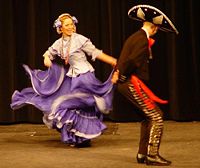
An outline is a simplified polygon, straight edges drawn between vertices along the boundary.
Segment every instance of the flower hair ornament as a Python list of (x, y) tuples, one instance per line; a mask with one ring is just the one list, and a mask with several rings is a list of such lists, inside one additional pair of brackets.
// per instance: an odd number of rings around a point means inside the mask
[(59, 29), (62, 25), (61, 20), (62, 18), (67, 16), (67, 17), (71, 18), (74, 24), (77, 24), (78, 22), (77, 18), (74, 16), (69, 15), (71, 14), (65, 13), (63, 14), (61, 14), (54, 22), (53, 27), (57, 29), (58, 28)]

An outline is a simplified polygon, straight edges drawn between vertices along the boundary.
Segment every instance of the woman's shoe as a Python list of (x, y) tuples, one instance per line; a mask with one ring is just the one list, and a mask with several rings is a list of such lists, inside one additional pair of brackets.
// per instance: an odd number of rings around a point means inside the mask
[(77, 143), (75, 146), (75, 147), (80, 148), (91, 147), (91, 140), (86, 140), (81, 143)]

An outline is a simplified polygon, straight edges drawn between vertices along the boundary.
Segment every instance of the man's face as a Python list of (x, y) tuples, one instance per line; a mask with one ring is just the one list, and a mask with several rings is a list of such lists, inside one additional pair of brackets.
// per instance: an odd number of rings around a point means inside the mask
[(154, 34), (156, 34), (158, 31), (158, 27), (156, 26), (154, 30)]
[(156, 34), (158, 30), (158, 26), (154, 25), (152, 25), (151, 28), (151, 36), (155, 35)]

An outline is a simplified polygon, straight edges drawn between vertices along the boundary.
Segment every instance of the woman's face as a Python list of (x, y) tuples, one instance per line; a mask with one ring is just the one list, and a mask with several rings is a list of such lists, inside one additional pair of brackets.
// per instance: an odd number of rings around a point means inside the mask
[(63, 21), (62, 25), (61, 30), (64, 36), (71, 36), (74, 31), (75, 33), (75, 26), (71, 18), (67, 18)]

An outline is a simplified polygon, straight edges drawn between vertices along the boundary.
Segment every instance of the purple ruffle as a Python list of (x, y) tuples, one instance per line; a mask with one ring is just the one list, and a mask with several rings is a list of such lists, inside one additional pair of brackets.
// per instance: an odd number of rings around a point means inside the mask
[(103, 117), (103, 113), (108, 113), (112, 108), (113, 85), (111, 82), (111, 76), (104, 82), (99, 81), (91, 71), (73, 78), (66, 76), (67, 70), (62, 66), (58, 65), (54, 63), (51, 67), (45, 71), (37, 70), (31, 70), (27, 65), (23, 65), (31, 80), (32, 87), (26, 88), (21, 91), (15, 91), (12, 96), (11, 108), (16, 109), (20, 108), (28, 104), (30, 104), (41, 110), (44, 114), (43, 119), (44, 123), (50, 128), (55, 128), (61, 132), (61, 138), (63, 142), (70, 143), (80, 143), (85, 140), (89, 139), (94, 138), (100, 135), (106, 127), (102, 121)]
[(47, 96), (52, 94), (56, 92), (60, 87), (64, 79), (66, 71), (65, 70), (63, 66), (60, 66), (56, 64), (54, 64), (54, 65), (47, 70), (48, 71), (35, 70), (31, 70), (27, 65), (23, 65), (24, 68), (30, 77), (31, 78), (32, 86), (35, 92), (40, 95), (45, 95)]

